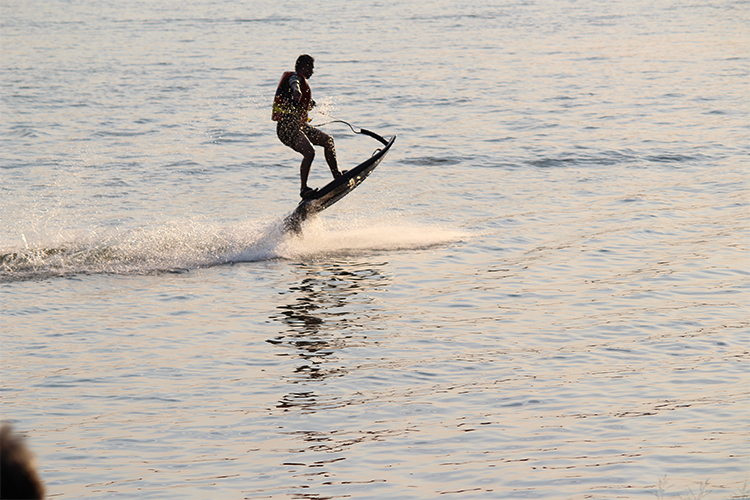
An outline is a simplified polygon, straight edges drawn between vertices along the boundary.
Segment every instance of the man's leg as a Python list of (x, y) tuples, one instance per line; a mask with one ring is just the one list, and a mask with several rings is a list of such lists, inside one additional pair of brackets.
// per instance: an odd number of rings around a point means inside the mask
[(310, 127), (304, 132), (306, 132), (311, 143), (315, 145), (324, 147), (326, 161), (332, 173), (334, 178), (338, 178), (341, 174), (338, 168), (335, 146), (333, 138), (329, 135), (319, 130), (312, 127)]
[(308, 187), (307, 185), (310, 169), (315, 156), (315, 152), (312, 144), (304, 134), (300, 133), (297, 138), (294, 149), (303, 155), (303, 159), (300, 168), (301, 192)]

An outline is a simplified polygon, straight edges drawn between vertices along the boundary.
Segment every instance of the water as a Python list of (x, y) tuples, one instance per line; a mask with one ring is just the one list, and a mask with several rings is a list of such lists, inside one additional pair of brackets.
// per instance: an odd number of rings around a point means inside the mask
[[(28, 436), (51, 498), (692, 498), (739, 498), (748, 493), (748, 200), (748, 5), (746, 1), (676, 2), (542, 0), (363, 4), (358, 2), (118, 2), (1, 0), (2, 91), (0, 239), (2, 311), (2, 417)], [(278, 223), (297, 203), (299, 157), (278, 142), (268, 115), (278, 77), (305, 51), (316, 56), (314, 124), (338, 118), (398, 139), (386, 159), (361, 187), (308, 225), (301, 238), (282, 235)], [(366, 158), (379, 144), (340, 125), (330, 125), (344, 169)], [(312, 168), (311, 185), (321, 186), (329, 177), (320, 152)]]

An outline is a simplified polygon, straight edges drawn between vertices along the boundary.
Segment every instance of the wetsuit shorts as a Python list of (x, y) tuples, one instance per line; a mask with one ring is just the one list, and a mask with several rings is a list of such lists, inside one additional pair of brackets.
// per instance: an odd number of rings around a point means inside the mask
[(298, 118), (288, 120), (283, 119), (277, 122), (277, 136), (282, 143), (292, 149), (301, 153), (297, 148), (298, 137), (302, 133), (313, 145), (323, 145), (325, 134), (308, 124), (302, 124), (298, 122)]

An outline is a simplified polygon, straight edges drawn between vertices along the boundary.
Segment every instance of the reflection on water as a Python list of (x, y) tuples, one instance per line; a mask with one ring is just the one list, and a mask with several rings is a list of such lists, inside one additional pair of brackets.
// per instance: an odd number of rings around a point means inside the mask
[(368, 291), (383, 286), (389, 282), (388, 277), (382, 274), (380, 269), (388, 263), (370, 264), (361, 263), (349, 266), (341, 263), (304, 263), (297, 266), (304, 275), (300, 282), (289, 288), (292, 302), (279, 306), (281, 314), (270, 317), (275, 321), (280, 321), (288, 326), (286, 333), (293, 335), (299, 334), (306, 335), (328, 331), (345, 329), (357, 324), (357, 312), (352, 310), (352, 305), (361, 311), (361, 305), (371, 302), (369, 298), (361, 295)]
[[(333, 377), (343, 377), (350, 369), (342, 358), (344, 349), (375, 343), (364, 334), (363, 329), (377, 321), (379, 307), (369, 292), (387, 287), (391, 278), (382, 271), (388, 263), (335, 263), (306, 263), (296, 266), (300, 277), (282, 296), (285, 302), (270, 319), (283, 325), (278, 336), (266, 341), (280, 348), (279, 356), (299, 358), (287, 380), (301, 389), (283, 395), (275, 408), (293, 415), (323, 414), (335, 409), (362, 403), (359, 394), (328, 394), (323, 384), (323, 392), (315, 390), (305, 382), (318, 383)], [(346, 430), (331, 423), (333, 427), (322, 429), (298, 429), (291, 427), (281, 433), (293, 439), (292, 457), (282, 463), (292, 477), (290, 483), (323, 481), (330, 485), (336, 482), (337, 475), (332, 465), (347, 460), (353, 446), (380, 440), (394, 432), (390, 429), (374, 430)], [(293, 498), (321, 499), (334, 497), (306, 491), (295, 491)], [(369, 479), (367, 483), (386, 482), (379, 479)]]
[[(281, 348), (279, 355), (300, 358), (289, 378), (292, 383), (323, 380), (327, 378), (344, 376), (349, 369), (341, 363), (337, 354), (349, 347), (361, 346), (369, 341), (361, 332), (363, 325), (371, 324), (378, 314), (373, 298), (366, 292), (385, 287), (391, 279), (381, 271), (387, 263), (364, 263), (350, 264), (335, 262), (330, 263), (304, 263), (297, 266), (301, 277), (283, 296), (287, 303), (278, 307), (279, 313), (271, 315), (271, 319), (285, 325), (279, 335), (266, 341)], [(285, 411), (292, 409), (313, 412), (325, 408), (338, 407), (347, 404), (335, 398), (321, 396), (310, 390), (289, 393), (282, 398), (277, 407)]]

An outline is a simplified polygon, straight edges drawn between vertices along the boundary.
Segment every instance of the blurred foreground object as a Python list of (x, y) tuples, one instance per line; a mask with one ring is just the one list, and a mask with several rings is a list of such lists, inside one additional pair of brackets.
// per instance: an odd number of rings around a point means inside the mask
[(0, 432), (0, 499), (44, 499), (44, 487), (36, 471), (34, 456), (26, 446), (22, 436), (14, 433), (10, 425), (4, 423)]

